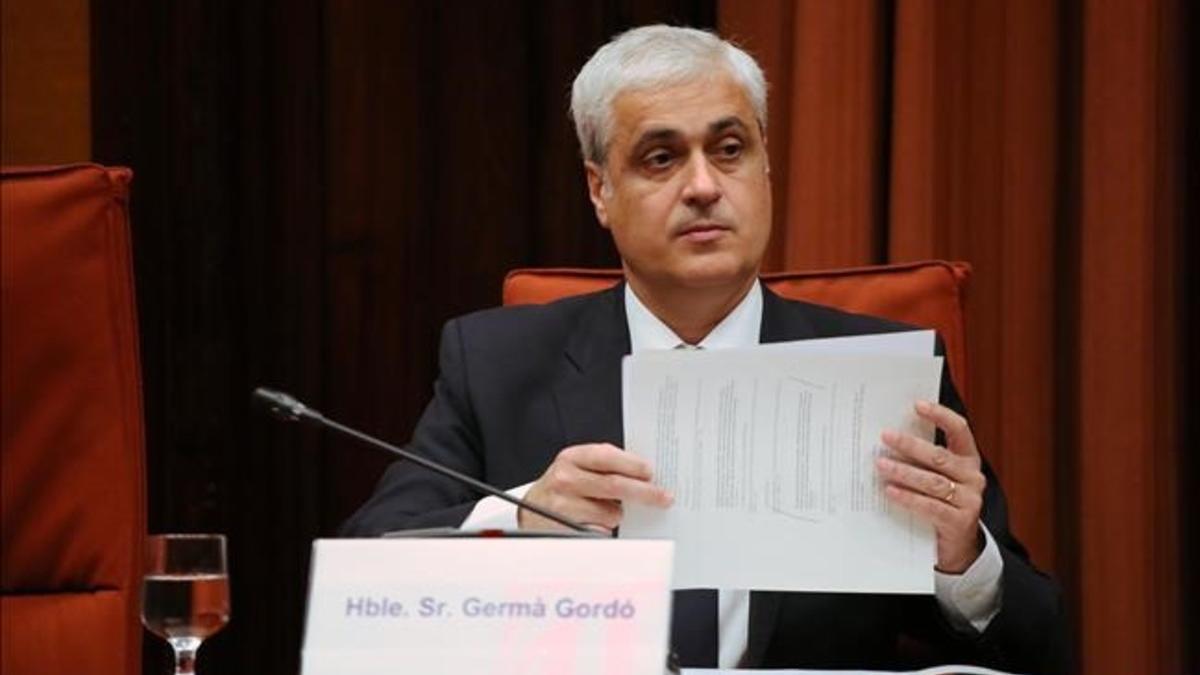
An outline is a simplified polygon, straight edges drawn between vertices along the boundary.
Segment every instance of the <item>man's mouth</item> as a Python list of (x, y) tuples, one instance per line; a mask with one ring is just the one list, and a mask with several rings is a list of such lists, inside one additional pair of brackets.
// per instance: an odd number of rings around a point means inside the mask
[(680, 229), (677, 233), (677, 237), (693, 243), (703, 243), (713, 241), (720, 238), (730, 231), (730, 227), (717, 223), (700, 222), (690, 224)]

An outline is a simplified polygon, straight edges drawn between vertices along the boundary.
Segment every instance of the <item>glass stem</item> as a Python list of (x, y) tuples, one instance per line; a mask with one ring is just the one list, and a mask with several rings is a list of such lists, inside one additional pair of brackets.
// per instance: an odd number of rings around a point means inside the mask
[(174, 650), (175, 655), (176, 667), (175, 671), (176, 675), (192, 675), (195, 671), (195, 665), (196, 653), (201, 643), (201, 639), (193, 637), (179, 637), (168, 640)]

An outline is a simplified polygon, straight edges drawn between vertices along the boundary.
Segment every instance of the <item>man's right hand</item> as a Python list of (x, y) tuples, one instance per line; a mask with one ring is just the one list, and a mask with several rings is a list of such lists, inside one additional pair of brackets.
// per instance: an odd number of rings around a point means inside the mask
[[(673, 496), (666, 490), (651, 483), (652, 471), (649, 463), (610, 444), (586, 444), (567, 447), (560, 452), (541, 477), (529, 487), (524, 499), (581, 523), (611, 532), (620, 525), (623, 512), (622, 503), (632, 502), (665, 508), (673, 504)], [(518, 510), (518, 524), (521, 529), (542, 530), (564, 530), (563, 526), (530, 512)]]

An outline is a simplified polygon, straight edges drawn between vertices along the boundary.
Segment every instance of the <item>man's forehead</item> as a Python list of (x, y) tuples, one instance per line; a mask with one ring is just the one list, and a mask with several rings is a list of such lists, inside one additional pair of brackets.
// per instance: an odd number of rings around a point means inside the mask
[(744, 90), (727, 76), (719, 78), (705, 78), (680, 85), (652, 90), (634, 90), (621, 93), (613, 102), (614, 135), (639, 138), (649, 134), (657, 136), (672, 133), (694, 134), (720, 132), (732, 127), (751, 128), (754, 124), (753, 108)]

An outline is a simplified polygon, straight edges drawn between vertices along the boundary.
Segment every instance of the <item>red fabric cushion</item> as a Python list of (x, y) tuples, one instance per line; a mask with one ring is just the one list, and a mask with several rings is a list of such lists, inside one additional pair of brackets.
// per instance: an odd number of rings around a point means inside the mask
[[(4, 542), (0, 558), (0, 591), (4, 593), (3, 650), (0, 671), (18, 673), (130, 673), (140, 671), (140, 632), (136, 613), (140, 583), (141, 549), (145, 531), (143, 427), (135, 309), (127, 210), (130, 170), (77, 164), (69, 167), (3, 170), (0, 182), (2, 279), (0, 398), (3, 414), (0, 490), (0, 513)], [(63, 650), (105, 652), (105, 669), (62, 667)], [(76, 633), (53, 646), (30, 636), (35, 627)], [(66, 600), (53, 594), (100, 591), (111, 594), (110, 600)], [(37, 594), (43, 601), (10, 596)]]
[[(762, 276), (767, 286), (783, 297), (827, 305), (853, 312), (879, 316), (937, 330), (945, 344), (951, 376), (965, 401), (967, 397), (967, 370), (964, 313), (965, 309), (965, 289), (971, 273), (971, 265), (961, 262), (928, 261), (914, 263), (820, 271), (772, 273)], [(608, 288), (622, 279), (622, 271), (560, 268), (514, 270), (506, 276), (503, 291), (504, 305), (543, 303), (563, 297)]]
[(9, 596), (0, 597), (0, 613), (3, 617), (3, 629), (0, 633), (3, 672), (23, 675), (104, 674), (121, 675), (141, 673), (138, 663), (129, 664), (127, 650), (121, 648), (129, 641), (127, 595), (124, 591), (96, 591), (91, 592)]

